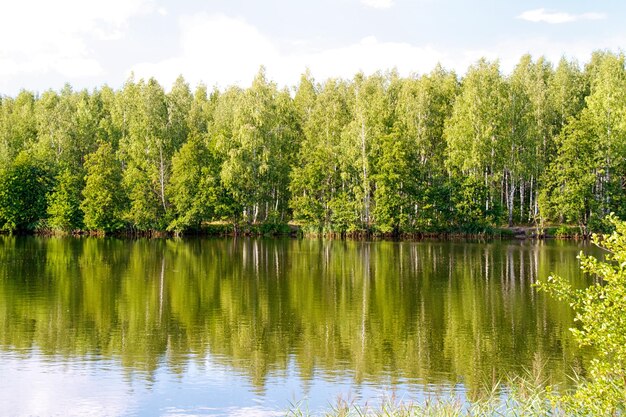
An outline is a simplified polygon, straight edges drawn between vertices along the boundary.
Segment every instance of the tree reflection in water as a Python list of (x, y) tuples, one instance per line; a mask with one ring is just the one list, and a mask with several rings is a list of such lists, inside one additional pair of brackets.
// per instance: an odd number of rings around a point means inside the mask
[(569, 277), (577, 286), (585, 286), (575, 257), (581, 246), (568, 242), (504, 242), (482, 243), (437, 242), (372, 242), (329, 240), (234, 239), (142, 240), (44, 238), (0, 236), (0, 348), (6, 351), (38, 350), (47, 355), (114, 359), (131, 372), (143, 372), (150, 378), (161, 366), (182, 375), (192, 362), (201, 369), (207, 356), (248, 377), (253, 385), (263, 391), (268, 376), (284, 373), (293, 362), (301, 380), (326, 379), (351, 375), (356, 384), (405, 381), (442, 387), (462, 383), (474, 399), (505, 375), (539, 368), (552, 382), (568, 384), (567, 374), (583, 371), (584, 355), (576, 347), (568, 332), (574, 321), (570, 309), (532, 290), (531, 283), (554, 272)]

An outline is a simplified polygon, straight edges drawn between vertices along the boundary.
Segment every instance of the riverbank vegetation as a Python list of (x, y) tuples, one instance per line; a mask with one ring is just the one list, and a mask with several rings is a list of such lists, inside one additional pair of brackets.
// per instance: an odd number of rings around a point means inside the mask
[(624, 415), (626, 411), (626, 320), (623, 315), (626, 308), (626, 223), (618, 220), (612, 215), (607, 218), (615, 226), (615, 231), (609, 235), (593, 235), (592, 242), (607, 251), (604, 262), (593, 256), (579, 255), (582, 270), (589, 276), (595, 278), (595, 282), (584, 289), (576, 289), (564, 278), (553, 275), (546, 282), (540, 281), (537, 285), (540, 290), (545, 291), (561, 301), (567, 302), (576, 314), (575, 319), (579, 324), (572, 331), (580, 346), (592, 348), (596, 354), (588, 370), (588, 378), (579, 382), (576, 391), (562, 398), (564, 408), (570, 415), (576, 413), (584, 415)]
[(372, 75), (356, 74), (351, 80), (331, 79), (319, 83), (307, 71), (295, 89), (281, 89), (267, 78), (262, 67), (250, 87), (209, 90), (200, 84), (193, 92), (181, 76), (167, 92), (155, 79), (136, 80), (131, 76), (119, 91), (106, 86), (90, 91), (73, 91), (71, 87), (39, 94), (23, 90), (17, 97), (2, 96), (0, 103), (0, 227), (11, 232), (56, 231), (126, 232), (135, 233), (199, 231), (205, 224), (223, 222), (233, 225), (234, 233), (252, 224), (283, 231), (288, 222), (298, 223), (304, 232), (333, 234), (482, 233), (504, 225), (533, 225), (541, 235), (545, 226), (566, 224), (577, 227), (581, 235), (604, 229), (608, 212), (625, 218), (626, 150), (626, 74), (623, 55), (597, 50), (584, 67), (563, 58), (557, 65), (524, 55), (510, 74), (503, 74), (497, 61), (478, 60), (462, 77), (439, 66), (430, 73), (402, 78), (394, 71)]
[[(339, 398), (327, 411), (319, 413), (308, 409), (305, 402), (295, 404), (285, 413), (286, 417), (311, 417), (315, 416), (336, 417), (483, 417), (499, 416), (503, 417), (532, 416), (565, 416), (564, 411), (560, 407), (560, 401), (551, 400), (551, 390), (547, 388), (544, 381), (536, 379), (537, 375), (530, 375), (512, 377), (502, 384), (495, 384), (492, 389), (485, 397), (472, 401), (465, 401), (460, 398), (453, 398), (440, 395), (426, 395), (424, 401), (408, 402), (397, 399), (393, 395), (379, 399), (374, 399), (368, 404), (360, 404), (356, 401)], [(573, 416), (578, 414), (567, 414)]]

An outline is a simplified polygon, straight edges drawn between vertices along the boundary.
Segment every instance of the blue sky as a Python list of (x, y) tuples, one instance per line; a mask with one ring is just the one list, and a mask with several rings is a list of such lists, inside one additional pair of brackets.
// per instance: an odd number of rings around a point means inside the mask
[(396, 67), (402, 75), (428, 72), (438, 63), (462, 73), (481, 56), (500, 60), (503, 72), (509, 72), (523, 54), (544, 55), (555, 63), (563, 55), (584, 64), (595, 49), (620, 50), (626, 43), (626, 3), (617, 0), (581, 1), (561, 1), (361, 0), (320, 0), (314, 1), (282, 0), (256, 1), (232, 0), (114, 0), (102, 1), (72, 0), (23, 0), (1, 2), (0, 10), (0, 94), (14, 95), (22, 88), (38, 91), (61, 88), (66, 81), (78, 88), (93, 88), (106, 83), (118, 89), (132, 71), (139, 77), (156, 77), (167, 88), (180, 73), (193, 85), (202, 82), (209, 86), (248, 85), (261, 64), (265, 65), (269, 76), (281, 85), (294, 85), (307, 66), (318, 80), (334, 77), (350, 78), (359, 69), (367, 73)]

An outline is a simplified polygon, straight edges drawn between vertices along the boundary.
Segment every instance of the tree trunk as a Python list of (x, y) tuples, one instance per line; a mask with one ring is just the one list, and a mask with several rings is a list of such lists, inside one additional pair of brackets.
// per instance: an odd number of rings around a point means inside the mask
[(507, 198), (508, 220), (508, 225), (510, 228), (513, 224), (513, 219), (514, 199), (516, 188), (515, 182), (511, 177), (510, 172), (507, 176), (508, 180), (507, 181)]
[(162, 147), (159, 147), (159, 154), (160, 162), (159, 171), (160, 191), (160, 195), (164, 211), (165, 212), (167, 212), (165, 197), (165, 171), (163, 151)]
[(524, 182), (522, 179), (519, 183), (519, 219), (520, 223), (524, 223)]
[(361, 142), (362, 164), (363, 174), (364, 202), (364, 220), (365, 224), (369, 227), (369, 221), (370, 197), (369, 192), (370, 194), (368, 179), (367, 157), (366, 150), (366, 130), (364, 121), (362, 118), (361, 123), (361, 130), (360, 134)]
[[(488, 194), (485, 199), (485, 212), (488, 212), (489, 208), (489, 197), (490, 193), (488, 191)], [(485, 178), (484, 182), (485, 186), (485, 189), (488, 190), (488, 169), (485, 169)]]
[(529, 205), (528, 210), (529, 208), (528, 215), (528, 219), (529, 221), (533, 220), (535, 216), (533, 214), (533, 194), (534, 180), (534, 176), (531, 175), (529, 193)]

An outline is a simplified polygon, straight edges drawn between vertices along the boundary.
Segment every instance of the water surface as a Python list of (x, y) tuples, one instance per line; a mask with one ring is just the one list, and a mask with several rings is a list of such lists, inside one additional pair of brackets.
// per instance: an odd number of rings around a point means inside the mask
[(14, 237), (0, 236), (0, 399), (5, 415), (281, 415), (291, 403), (301, 402), (313, 410), (327, 408), (338, 396), (354, 400), (379, 398), (385, 393), (394, 393), (403, 400), (419, 400), (431, 395), (457, 395), (463, 398), (480, 398), (503, 376), (528, 372), (540, 373), (552, 383), (566, 386), (573, 371), (584, 373), (585, 356), (576, 347), (568, 329), (573, 326), (573, 315), (566, 306), (534, 291), (530, 284), (555, 272), (569, 278), (579, 288), (589, 281), (580, 274), (576, 256), (580, 250), (598, 251), (574, 242), (377, 242), (259, 239), (128, 240)]

